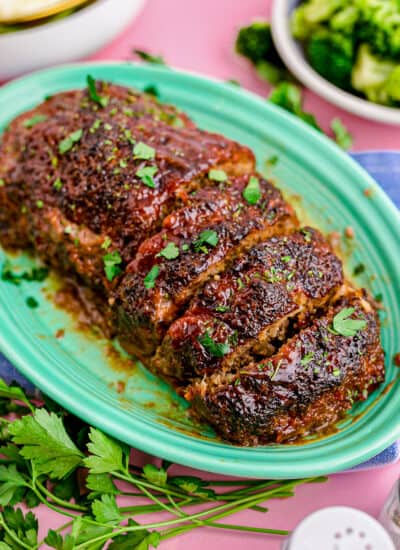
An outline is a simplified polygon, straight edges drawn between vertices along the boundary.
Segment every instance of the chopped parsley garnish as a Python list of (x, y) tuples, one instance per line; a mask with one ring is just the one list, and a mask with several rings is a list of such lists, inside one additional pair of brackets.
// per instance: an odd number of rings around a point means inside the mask
[(230, 352), (230, 346), (226, 342), (224, 343), (215, 342), (208, 332), (198, 337), (198, 340), (203, 347), (213, 356), (218, 358), (222, 357)]
[(144, 280), (144, 285), (146, 289), (150, 289), (154, 288), (156, 279), (159, 275), (160, 269), (158, 265), (154, 265), (145, 277)]
[(90, 133), (94, 133), (101, 125), (102, 121), (100, 119), (96, 119), (93, 124), (89, 131)]
[(243, 196), (249, 204), (254, 205), (259, 201), (262, 195), (258, 177), (251, 176), (247, 185), (243, 191)]
[(352, 136), (339, 118), (334, 118), (331, 123), (331, 128), (334, 134), (336, 143), (344, 150), (348, 150), (352, 146), (353, 140)]
[(122, 262), (122, 259), (118, 251), (113, 251), (103, 256), (104, 268), (107, 280), (111, 281), (118, 275), (122, 272), (121, 268), (119, 267)]
[(181, 247), (182, 251), (188, 251), (189, 249), (189, 245), (187, 243), (183, 243)]
[(147, 160), (151, 160), (155, 158), (155, 149), (142, 142), (138, 142), (134, 147), (133, 150), (134, 158), (137, 159)]
[(155, 85), (151, 84), (145, 87), (143, 91), (146, 93), (155, 97), (158, 98), (160, 94), (158, 89)]
[(0, 187), (2, 187), (6, 184), (5, 183), (4, 179), (0, 178)]
[(26, 305), (30, 308), (34, 309), (38, 307), (39, 305), (38, 301), (33, 297), (30, 296), (26, 298)]
[(106, 236), (102, 244), (101, 243), (101, 248), (105, 250), (109, 248), (112, 242), (110, 237), (108, 236)]
[(165, 65), (166, 64), (164, 60), (161, 56), (156, 56), (149, 53), (145, 51), (138, 49), (134, 49), (133, 51), (138, 57), (144, 61), (149, 63)]
[(136, 175), (141, 179), (142, 183), (151, 188), (155, 188), (156, 187), (154, 179), (155, 174), (157, 173), (158, 169), (156, 166), (145, 166), (136, 171)]
[(363, 330), (367, 325), (366, 319), (353, 319), (349, 317), (354, 313), (355, 309), (352, 307), (349, 308), (345, 308), (340, 311), (335, 315), (333, 319), (331, 332), (335, 334), (340, 335), (347, 337), (354, 337), (358, 331)]
[(302, 229), (301, 231), (304, 237), (305, 242), (311, 242), (311, 235), (310, 231), (306, 230), (307, 229)]
[(301, 360), (300, 363), (301, 366), (304, 366), (311, 362), (314, 356), (314, 353), (312, 352), (308, 352), (310, 353), (305, 354)]
[(36, 201), (36, 205), (39, 209), (43, 208), (44, 204), (42, 200), (41, 201), (40, 199)]
[(286, 256), (282, 256), (281, 259), (283, 262), (287, 263), (291, 261), (292, 257), (288, 255)]
[(2, 268), (1, 279), (6, 282), (9, 282), (13, 284), (18, 285), (23, 281), (36, 282), (43, 282), (47, 277), (49, 272), (47, 268), (43, 267), (34, 267), (29, 271), (25, 271), (21, 273), (22, 274), (13, 272), (9, 262), (6, 261)]
[(38, 123), (46, 121), (48, 117), (46, 115), (42, 115), (38, 114), (31, 117), (31, 118), (24, 121), (23, 124), (24, 127), (29, 129), (33, 127)]
[(275, 166), (278, 162), (279, 161), (279, 157), (277, 155), (273, 155), (266, 160), (266, 164), (269, 166)]
[(53, 184), (53, 187), (58, 191), (60, 191), (62, 187), (63, 184), (62, 183), (61, 179), (58, 177)]
[(215, 230), (204, 230), (194, 242), (194, 246), (197, 253), (200, 251), (206, 253), (209, 251), (206, 245), (213, 247), (215, 247), (218, 243), (219, 238)]
[(108, 105), (109, 99), (108, 97), (102, 96), (99, 95), (96, 88), (96, 82), (94, 78), (90, 75), (87, 75), (87, 82), (89, 94), (90, 99), (104, 108)]
[(217, 306), (216, 308), (215, 306), (215, 311), (220, 313), (224, 313), (230, 311), (230, 308), (226, 306)]
[(341, 372), (339, 368), (334, 368), (332, 372), (332, 374), (336, 377), (340, 376), (340, 374)]
[(226, 83), (237, 87), (241, 87), (241, 86), (240, 82), (236, 79), (230, 79), (226, 80)]
[(64, 139), (59, 143), (58, 149), (60, 154), (63, 154), (71, 150), (75, 143), (79, 142), (81, 139), (83, 134), (83, 130), (81, 128), (70, 134)]
[(364, 272), (365, 272), (365, 265), (361, 263), (357, 265), (356, 265), (353, 271), (353, 275), (355, 276), (359, 275)]
[(218, 182), (222, 182), (227, 181), (228, 177), (225, 171), (217, 169), (211, 169), (208, 174), (208, 178), (211, 180)]
[(161, 256), (168, 260), (172, 260), (177, 258), (179, 255), (179, 249), (174, 242), (169, 242), (160, 252), (157, 256)]

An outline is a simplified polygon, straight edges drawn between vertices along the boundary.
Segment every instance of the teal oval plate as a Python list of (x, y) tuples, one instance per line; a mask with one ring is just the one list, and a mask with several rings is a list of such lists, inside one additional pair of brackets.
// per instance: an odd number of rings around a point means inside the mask
[[(25, 283), (18, 286), (0, 281), (0, 321), (2, 350), (17, 367), (41, 389), (72, 412), (115, 437), (137, 448), (175, 462), (223, 474), (244, 476), (286, 478), (325, 474), (351, 467), (373, 456), (400, 437), (400, 390), (399, 371), (392, 363), (392, 357), (399, 350), (398, 331), (400, 324), (400, 217), (393, 204), (366, 173), (328, 139), (280, 109), (236, 87), (197, 76), (160, 67), (119, 64), (86, 64), (56, 68), (27, 76), (0, 89), (0, 128), (4, 128), (13, 117), (42, 101), (45, 96), (63, 90), (85, 86), (87, 72), (98, 78), (142, 89), (149, 84), (157, 85), (162, 101), (170, 102), (187, 111), (202, 128), (222, 133), (250, 146), (256, 152), (260, 170), (269, 171), (276, 182), (293, 201), (304, 221), (313, 223), (326, 232), (336, 231), (343, 235), (345, 228), (352, 227), (356, 238), (341, 240), (347, 273), (351, 274), (355, 266), (362, 264), (367, 267), (356, 279), (357, 283), (367, 286), (374, 295), (381, 295), (386, 308), (383, 312), (382, 341), (386, 353), (387, 375), (385, 384), (363, 403), (355, 406), (330, 435), (317, 439), (309, 439), (301, 444), (242, 448), (221, 442), (208, 427), (191, 423), (186, 404), (169, 388), (140, 365), (117, 357), (116, 347), (93, 333), (76, 330), (76, 319), (54, 305), (51, 297), (58, 283), (54, 276), (42, 283)], [(35, 261), (25, 255), (11, 258), (11, 263), (21, 269)], [(39, 308), (29, 309), (26, 304), (26, 296), (34, 296), (39, 303)], [(278, 163), (270, 160), (277, 155)]]

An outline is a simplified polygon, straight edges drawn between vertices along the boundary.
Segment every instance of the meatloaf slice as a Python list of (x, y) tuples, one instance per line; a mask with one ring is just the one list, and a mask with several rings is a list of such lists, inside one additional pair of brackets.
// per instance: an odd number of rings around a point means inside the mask
[[(355, 401), (365, 400), (368, 396), (384, 379), (384, 356), (380, 345), (378, 317), (362, 289), (342, 299), (322, 316), (285, 343), (274, 356), (259, 362), (252, 362), (236, 371), (224, 374), (218, 373), (197, 380), (186, 390), (186, 398), (192, 402), (193, 413), (211, 424), (224, 439), (243, 445), (258, 445), (272, 442), (281, 443), (325, 429), (340, 419)], [(350, 320), (360, 320), (355, 324)]]
[(329, 301), (340, 290), (343, 283), (342, 265), (320, 233), (312, 228), (305, 228), (285, 237), (280, 236), (274, 237), (254, 247), (235, 262), (229, 270), (211, 279), (194, 299), (186, 313), (171, 325), (152, 363), (153, 369), (168, 378), (184, 381), (222, 367), (227, 367), (247, 361), (254, 355), (269, 355), (295, 329), (304, 325), (316, 311)]
[[(4, 189), (0, 189), (0, 240), (6, 246), (20, 248), (29, 247), (31, 243), (28, 219), (28, 211), (31, 207), (32, 186), (55, 182), (69, 159), (58, 155), (58, 145), (64, 136), (76, 129), (87, 125), (93, 142), (99, 140), (99, 134), (111, 118), (126, 134), (126, 139), (130, 137), (131, 119), (153, 119), (177, 127), (195, 128), (195, 124), (185, 115), (172, 106), (160, 103), (152, 96), (121, 86), (98, 82), (97, 89), (99, 94), (109, 100), (106, 109), (91, 101), (86, 90), (78, 90), (59, 93), (47, 98), (44, 102), (30, 111), (24, 113), (14, 119), (0, 138), (0, 180)], [(51, 195), (58, 189), (52, 189)], [(81, 169), (75, 165), (75, 170)]]
[[(44, 260), (53, 265), (52, 245), (39, 246), (55, 232), (42, 234), (42, 220), (56, 215), (77, 227), (89, 230), (102, 241), (110, 242), (109, 250), (118, 252), (122, 260), (120, 267), (132, 259), (139, 244), (150, 235), (159, 230), (163, 218), (181, 200), (177, 195), (195, 190), (203, 185), (213, 183), (208, 178), (209, 170), (218, 168), (229, 174), (241, 174), (254, 167), (254, 155), (249, 149), (221, 136), (200, 130), (172, 108), (164, 107), (148, 97), (102, 83), (98, 85), (98, 94), (109, 101), (103, 109), (89, 97), (88, 90), (59, 94), (32, 111), (14, 120), (4, 136), (0, 153), (4, 167), (0, 176), (3, 182), (0, 192), (0, 238), (5, 245), (26, 245), (33, 242), (33, 246), (39, 249)], [(80, 257), (91, 256), (93, 252), (81, 244), (77, 253)], [(71, 256), (71, 270), (85, 276), (78, 268)]]
[[(210, 276), (226, 269), (233, 257), (238, 256), (250, 247), (275, 234), (286, 234), (297, 228), (297, 220), (293, 210), (284, 200), (280, 192), (271, 184), (255, 173), (221, 182), (217, 188), (205, 187), (187, 198), (187, 206), (170, 214), (164, 221), (162, 231), (146, 241), (141, 245), (135, 259), (127, 268), (127, 272), (118, 289), (119, 327), (121, 342), (128, 351), (141, 358), (152, 355), (168, 327), (183, 307)], [(257, 200), (247, 201), (249, 185), (256, 185), (258, 192)], [(148, 278), (153, 272), (156, 276), (149, 286)]]

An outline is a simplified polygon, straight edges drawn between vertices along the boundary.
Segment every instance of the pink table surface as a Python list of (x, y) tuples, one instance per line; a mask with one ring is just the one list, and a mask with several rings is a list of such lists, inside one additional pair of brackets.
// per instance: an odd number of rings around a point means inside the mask
[[(116, 40), (91, 58), (95, 60), (114, 59), (131, 59), (131, 48), (141, 48), (163, 56), (168, 63), (176, 67), (199, 72), (223, 79), (235, 78), (245, 87), (265, 97), (269, 91), (266, 84), (258, 80), (246, 63), (234, 54), (232, 46), (237, 27), (257, 16), (268, 16), (272, 2), (267, 0), (148, 0), (143, 11)], [(234, 522), (274, 528), (291, 529), (307, 514), (322, 507), (336, 505), (354, 506), (376, 516), (400, 472), (400, 465), (394, 465), (369, 472), (335, 475), (326, 484), (305, 486), (298, 489), (296, 497), (288, 500), (272, 502), (268, 515), (244, 512), (235, 516)], [(367, 121), (347, 113), (331, 105), (308, 91), (306, 95), (306, 108), (315, 113), (323, 128), (327, 129), (333, 117), (340, 116), (355, 138), (353, 150), (382, 149), (400, 149), (400, 128)], [(202, 529), (163, 543), (162, 550), (199, 550), (204, 547), (234, 550), (243, 549), (246, 544), (251, 544), (253, 550), (279, 550), (282, 539), (250, 534), (239, 534), (220, 530)], [(54, 516), (41, 509), (39, 515), (45, 528), (54, 527)]]

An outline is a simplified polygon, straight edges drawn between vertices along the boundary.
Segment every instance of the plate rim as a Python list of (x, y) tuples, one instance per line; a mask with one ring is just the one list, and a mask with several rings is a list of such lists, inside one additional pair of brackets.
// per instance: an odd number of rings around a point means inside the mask
[[(246, 462), (239, 458), (222, 459), (193, 449), (180, 445), (176, 446), (176, 438), (182, 438), (182, 433), (169, 430), (168, 436), (163, 432), (163, 440), (158, 440), (155, 448), (155, 435), (142, 433), (127, 438), (126, 433), (118, 420), (112, 420), (112, 416), (104, 415), (100, 419), (93, 405), (93, 399), (79, 388), (83, 400), (76, 398), (77, 387), (73, 388), (75, 393), (73, 397), (67, 395), (65, 381), (57, 388), (42, 374), (34, 370), (30, 365), (32, 355), (40, 362), (41, 358), (36, 349), (28, 349), (28, 354), (23, 354), (12, 347), (12, 340), (17, 337), (17, 326), (9, 323), (4, 318), (4, 308), (0, 308), (0, 317), (2, 329), (0, 336), (0, 346), (5, 354), (22, 372), (40, 388), (69, 410), (108, 433), (142, 450), (185, 465), (228, 475), (283, 478), (297, 477), (300, 473), (291, 471), (279, 464), (274, 466), (268, 465), (268, 471), (257, 461), (257, 468), (252, 461)], [(89, 62), (63, 65), (35, 72), (11, 82), (0, 89), (0, 102), (5, 94), (10, 93), (21, 85), (29, 85), (29, 80), (39, 78), (43, 75), (58, 76), (66, 71), (80, 71), (88, 67), (99, 68), (117, 67), (122, 69), (136, 67), (148, 74), (153, 79), (161, 75), (173, 75), (177, 78), (192, 79), (212, 87), (213, 91), (248, 101), (273, 113), (288, 124), (307, 136), (312, 141), (316, 141), (336, 158), (340, 157), (342, 165), (358, 175), (365, 184), (364, 188), (373, 187), (379, 202), (379, 211), (385, 208), (386, 215), (390, 215), (391, 223), (400, 228), (400, 213), (390, 199), (368, 173), (352, 159), (338, 149), (336, 145), (327, 138), (306, 125), (295, 117), (272, 104), (268, 104), (255, 94), (242, 89), (238, 89), (217, 79), (203, 76), (191, 72), (124, 62)], [(331, 473), (351, 467), (373, 456), (385, 448), (400, 436), (400, 422), (363, 451), (355, 453), (349, 450), (346, 458), (336, 462), (331, 457), (318, 464), (301, 465), (301, 477)], [(186, 436), (186, 441), (195, 441), (195, 446), (209, 452), (211, 448), (219, 445), (213, 441), (211, 446), (200, 439)], [(102, 402), (102, 408), (110, 410), (119, 417), (122, 411), (113, 409), (109, 404)], [(225, 445), (224, 449), (243, 449), (238, 447)], [(20, 339), (20, 343), (24, 349), (25, 343)], [(137, 420), (132, 417), (132, 422), (138, 424)], [(121, 421), (127, 411), (123, 411)], [(248, 472), (250, 465), (254, 470)], [(361, 182), (356, 184), (361, 188)]]

